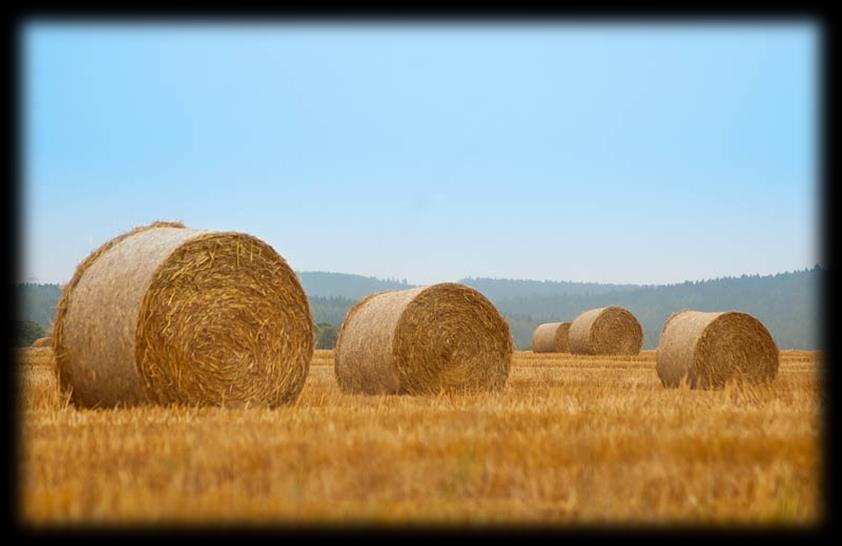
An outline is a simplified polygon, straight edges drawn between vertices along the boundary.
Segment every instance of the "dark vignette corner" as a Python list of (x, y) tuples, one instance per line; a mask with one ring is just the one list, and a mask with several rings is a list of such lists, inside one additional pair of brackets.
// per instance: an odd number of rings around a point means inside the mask
[(3, 230), (4, 244), (6, 251), (4, 273), (3, 309), (6, 314), (6, 349), (7, 361), (4, 367), (4, 395), (3, 399), (5, 439), (3, 453), (8, 458), (3, 470), (4, 498), (7, 509), (3, 511), (3, 516), (10, 527), (18, 522), (18, 508), (19, 490), (17, 462), (19, 458), (19, 429), (16, 354), (14, 347), (14, 320), (18, 315), (19, 303), (16, 299), (14, 285), (18, 276), (19, 252), (19, 228), (20, 196), (18, 192), (21, 182), (19, 153), (21, 144), (19, 138), (21, 125), (20, 112), (20, 75), (18, 30), (20, 20), (16, 17), (5, 18), (3, 37), (5, 44), (6, 84), (6, 143), (5, 150), (7, 155), (6, 172), (2, 186), (5, 194), (2, 203), (5, 208), (3, 216), (4, 223)]
[(819, 22), (819, 57), (817, 69), (820, 80), (817, 85), (819, 96), (817, 112), (819, 177), (821, 181), (820, 188), (817, 194), (820, 231), (822, 237), (821, 258), (829, 274), (825, 276), (821, 294), (818, 294), (822, 328), (821, 336), (825, 362), (822, 407), (824, 426), (822, 436), (824, 452), (822, 464), (822, 488), (821, 493), (824, 503), (823, 523), (827, 531), (835, 530), (838, 526), (834, 516), (838, 495), (834, 488), (838, 474), (832, 462), (838, 454), (834, 439), (834, 423), (838, 423), (838, 406), (830, 402), (834, 383), (833, 376), (839, 373), (834, 368), (834, 355), (838, 354), (838, 336), (833, 336), (830, 303), (839, 295), (832, 282), (834, 269), (833, 258), (837, 233), (833, 208), (837, 197), (835, 156), (834, 95), (838, 88), (834, 63), (839, 58), (836, 51), (837, 43), (834, 26), (829, 17)]

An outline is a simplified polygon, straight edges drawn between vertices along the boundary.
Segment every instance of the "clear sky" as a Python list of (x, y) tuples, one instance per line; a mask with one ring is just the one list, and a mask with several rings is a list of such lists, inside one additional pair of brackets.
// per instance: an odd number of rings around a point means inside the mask
[(400, 278), (419, 284), (476, 276), (603, 282), (666, 283), (748, 273), (767, 274), (813, 266), (819, 260), (818, 189), (819, 28), (811, 24), (505, 25), (331, 25), (65, 24), (32, 21), (22, 30), (23, 84), (22, 279), (64, 283), (91, 249), (130, 228), (158, 219), (180, 219), (193, 228), (245, 231), (268, 241), (296, 270), (321, 270)]

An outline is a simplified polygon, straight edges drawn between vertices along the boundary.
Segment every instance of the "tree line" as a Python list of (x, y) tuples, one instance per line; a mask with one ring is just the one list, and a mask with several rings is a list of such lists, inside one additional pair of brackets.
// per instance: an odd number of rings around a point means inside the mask
[[(764, 276), (748, 275), (665, 285), (603, 285), (595, 283), (577, 283), (471, 278), (461, 280), (486, 294), (508, 320), (517, 348), (529, 349), (533, 330), (539, 323), (574, 319), (583, 310), (608, 305), (620, 305), (635, 314), (644, 328), (644, 349), (656, 348), (663, 323), (672, 312), (684, 309), (708, 311), (739, 310), (751, 313), (764, 322), (781, 348), (821, 349), (820, 328), (822, 323), (820, 293), (828, 272), (817, 266), (811, 269)], [(315, 323), (318, 348), (331, 348), (348, 309), (360, 298), (371, 292), (412, 287), (403, 280), (382, 281), (371, 277), (333, 273), (300, 273)], [(43, 330), (50, 328), (61, 291), (58, 284), (18, 284), (19, 321), (29, 320)], [(22, 325), (16, 325), (17, 331), (25, 331)], [(332, 289), (336, 294), (324, 295)]]

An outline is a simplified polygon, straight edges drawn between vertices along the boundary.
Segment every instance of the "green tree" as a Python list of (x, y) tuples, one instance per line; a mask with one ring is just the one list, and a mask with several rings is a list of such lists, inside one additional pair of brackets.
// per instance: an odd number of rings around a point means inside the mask
[(37, 339), (45, 335), (45, 331), (36, 322), (29, 320), (25, 320), (21, 321), (15, 321), (15, 347), (25, 347), (29, 346)]
[(338, 335), (339, 328), (329, 323), (318, 323), (316, 326), (316, 349), (334, 349)]

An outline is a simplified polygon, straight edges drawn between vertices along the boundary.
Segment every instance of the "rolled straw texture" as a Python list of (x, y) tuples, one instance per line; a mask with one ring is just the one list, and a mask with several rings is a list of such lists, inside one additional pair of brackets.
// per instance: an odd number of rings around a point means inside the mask
[(360, 393), (417, 394), (459, 391), (478, 391), (502, 388), (507, 380), (511, 363), (513, 344), (508, 324), (489, 300), (472, 288), (456, 283), (443, 283), (414, 289), (378, 293), (362, 299), (349, 310), (339, 334), (336, 347), (335, 372), (339, 386), (344, 392)]
[(777, 373), (779, 365), (779, 351), (770, 333), (760, 321), (749, 314), (735, 311), (725, 312), (703, 312), (689, 310), (671, 315), (665, 323), (656, 353), (656, 367), (658, 376), (666, 387), (676, 387), (684, 381), (692, 388), (720, 388), (730, 380), (758, 383), (773, 379)]
[(557, 352), (565, 353), (569, 352), (568, 333), (571, 323), (569, 322), (554, 322), (541, 324), (533, 331), (531, 350), (536, 353)]
[(143, 403), (242, 406), (247, 404), (275, 406), (295, 400), (304, 384), (314, 348), (314, 329), (306, 296), (292, 269), (269, 245), (247, 234), (189, 229), (179, 223), (157, 222), (131, 231), (105, 243), (80, 264), (60, 299), (54, 324), (53, 345), (61, 387), (71, 390), (71, 401), (80, 406), (134, 405)]
[(575, 354), (598, 355), (635, 355), (639, 353), (643, 342), (643, 328), (633, 314), (626, 309), (616, 306), (609, 306), (589, 310), (582, 313), (572, 322), (568, 334), (568, 340), (570, 352)]

